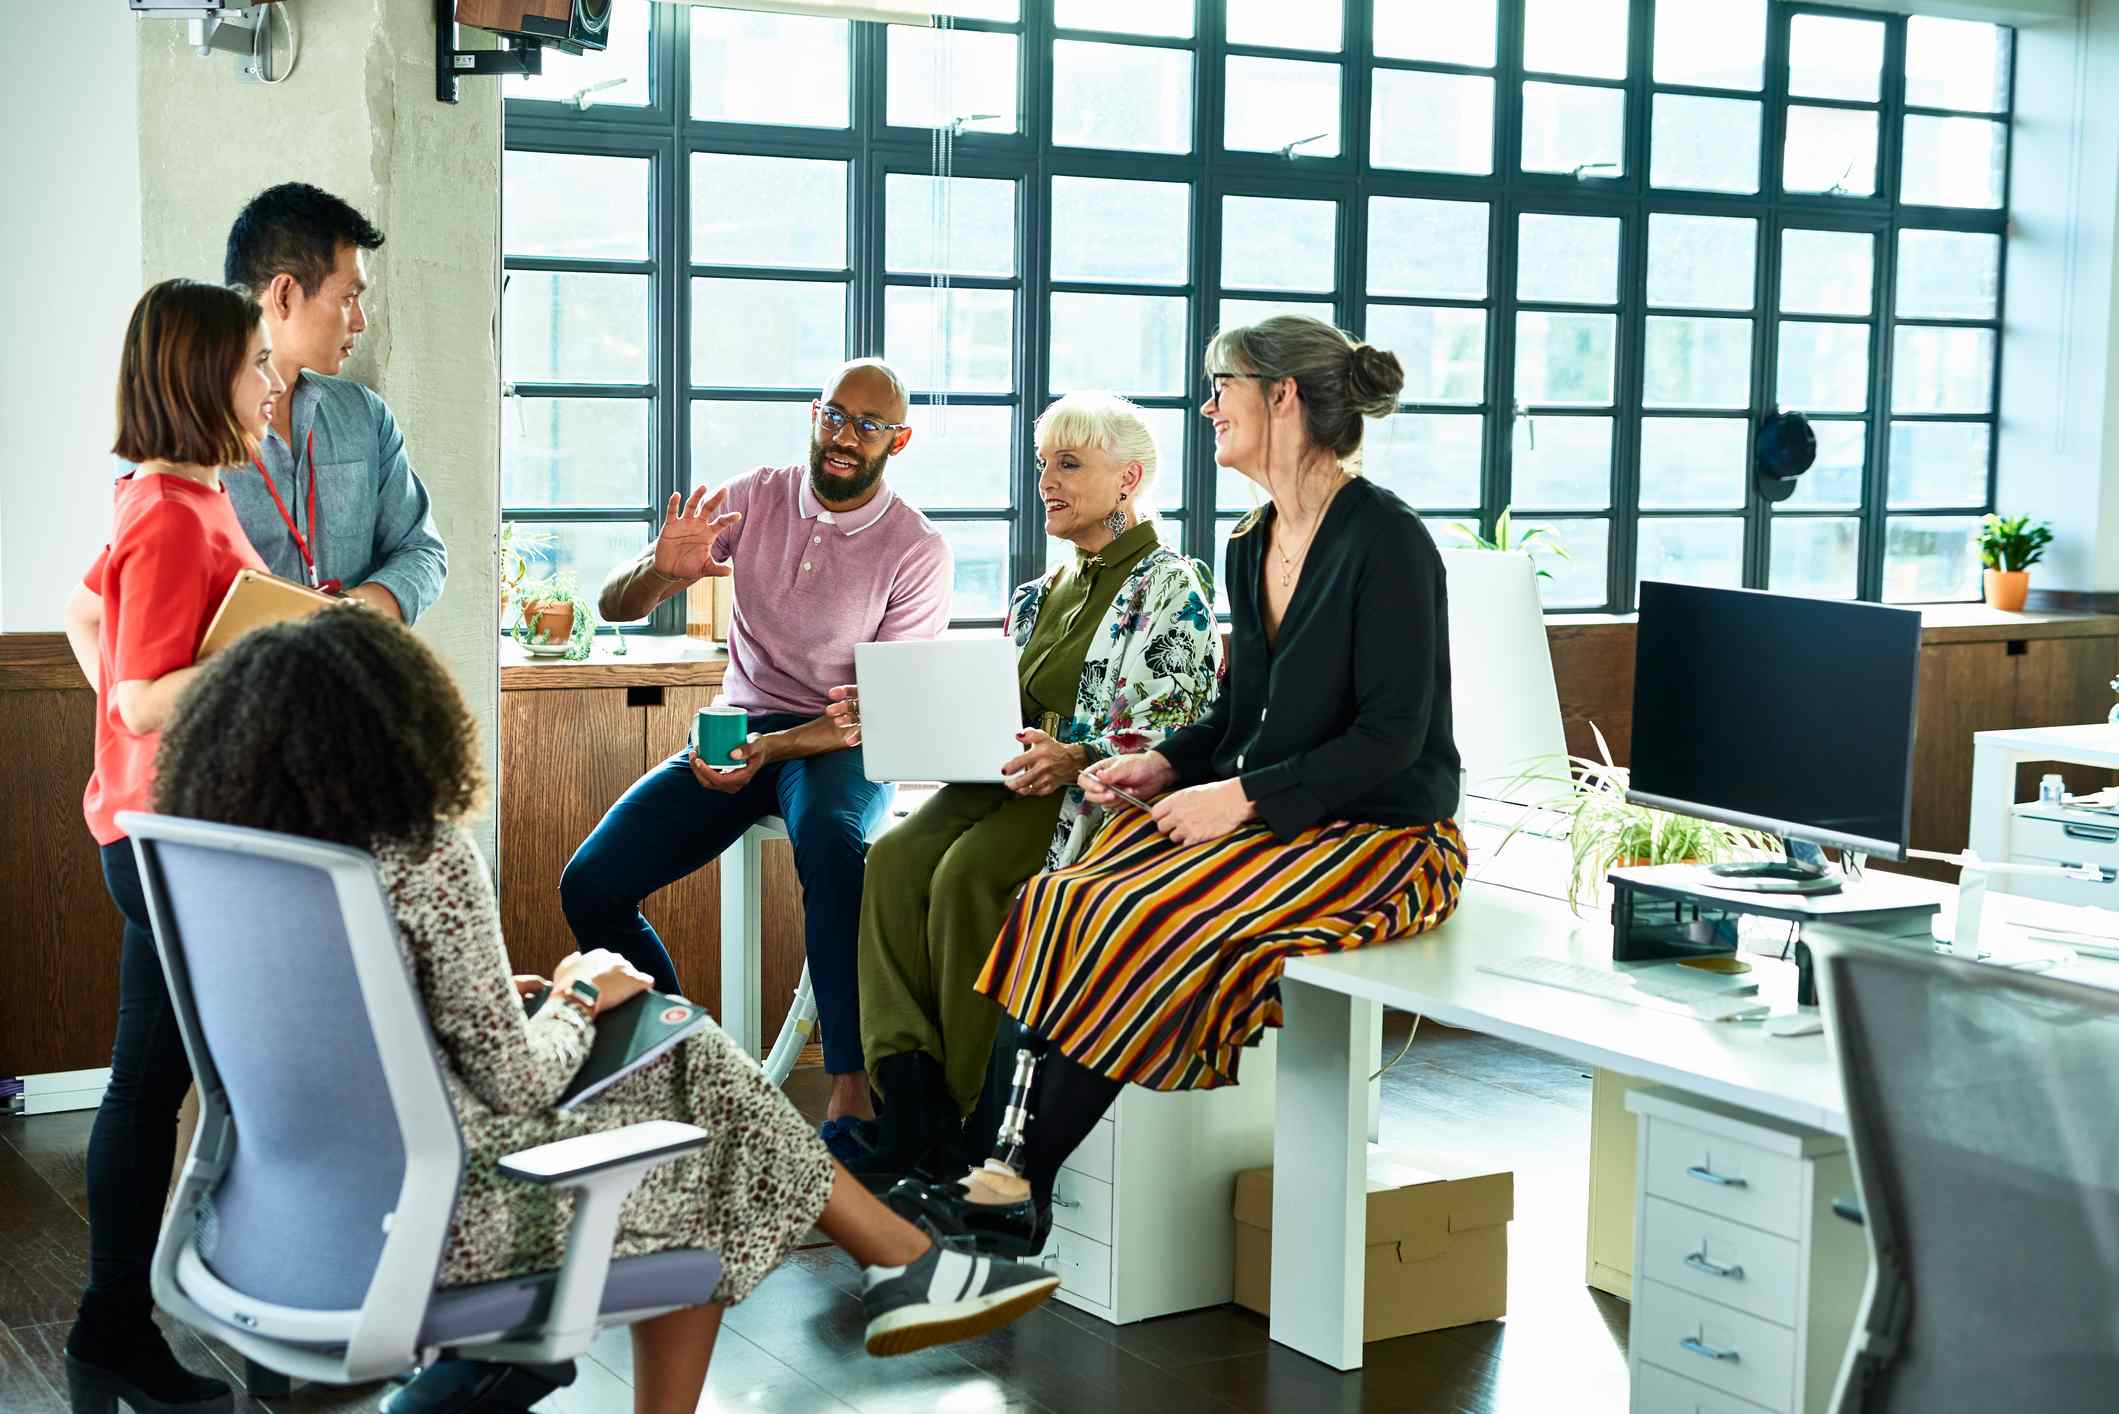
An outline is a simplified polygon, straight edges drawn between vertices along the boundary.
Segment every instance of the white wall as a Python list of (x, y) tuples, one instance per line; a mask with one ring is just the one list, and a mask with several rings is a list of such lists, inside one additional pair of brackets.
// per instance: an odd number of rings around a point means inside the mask
[(134, 19), (122, 0), (36, 6), (34, 24), (14, 37), (0, 90), (0, 134), (6, 146), (0, 226), (0, 428), (6, 428), (6, 453), (0, 457), (0, 632), (57, 630), (66, 595), (107, 537), (114, 386), (125, 321), (143, 286)]

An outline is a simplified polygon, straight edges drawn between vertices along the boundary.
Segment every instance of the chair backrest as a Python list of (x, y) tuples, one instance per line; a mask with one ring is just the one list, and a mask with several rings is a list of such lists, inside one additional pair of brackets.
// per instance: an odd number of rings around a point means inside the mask
[(1876, 1267), (1839, 1407), (1900, 1412), (1954, 1409), (2084, 1410), (2108, 1408), (2119, 1383), (2119, 992), (1892, 948), (1844, 947), (1825, 958), (1826, 1004), (1844, 1083), (1856, 1173)]
[(414, 1290), (430, 1291), (461, 1164), (461, 1144), (425, 1017), (371, 858), (360, 851), (265, 832), (145, 815), (120, 818), (135, 846), (160, 953), (201, 1096), (200, 1148), (219, 1170), (202, 1190), (192, 1242), (212, 1276), (250, 1301), (300, 1310), (348, 1312), (362, 1307), (386, 1264), (400, 1276), (423, 1274)]

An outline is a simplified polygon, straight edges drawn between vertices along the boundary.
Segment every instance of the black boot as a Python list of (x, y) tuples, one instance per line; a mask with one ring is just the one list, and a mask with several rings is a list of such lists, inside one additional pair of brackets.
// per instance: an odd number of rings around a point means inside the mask
[(907, 1051), (882, 1058), (875, 1066), (875, 1079), (884, 1099), (878, 1119), (878, 1142), (873, 1151), (846, 1165), (850, 1173), (878, 1192), (905, 1176), (920, 1171), (933, 1172), (946, 1162), (947, 1145), (958, 1129), (958, 1114), (938, 1059), (924, 1051)]
[(121, 1402), (135, 1414), (225, 1414), (234, 1406), (230, 1388), (225, 1382), (196, 1375), (177, 1360), (153, 1317), (152, 1301), (143, 1293), (118, 1297), (86, 1293), (65, 1350), (70, 1401), (74, 1414), (117, 1414)]

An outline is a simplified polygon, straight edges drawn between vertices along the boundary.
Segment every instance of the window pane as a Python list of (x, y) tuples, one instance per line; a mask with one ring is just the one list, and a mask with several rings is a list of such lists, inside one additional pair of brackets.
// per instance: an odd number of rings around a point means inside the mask
[(649, 503), (648, 401), (636, 399), (510, 397), (502, 399), (502, 504), (522, 508), (643, 506)]
[[(963, 30), (939, 30), (890, 25), (888, 30), (887, 117), (889, 125), (929, 128), (960, 122), (959, 132), (1018, 132), (1018, 38), (1014, 34)], [(804, 72), (800, 65), (776, 72), (775, 81), (789, 84), (789, 74)]]
[(1657, 83), (1754, 91), (1762, 87), (1766, 7), (1765, 0), (1659, 0), (1655, 7), (1653, 77)]
[(1776, 516), (1772, 528), (1768, 587), (1778, 592), (1816, 598), (1853, 598), (1858, 591), (1859, 521), (1851, 519)]
[(1616, 178), (1624, 174), (1624, 129), (1625, 97), (1623, 90), (1527, 81), (1523, 86), (1522, 170), (1536, 172), (1578, 173), (1599, 178)]
[(1892, 409), (1896, 412), (1986, 412), (1991, 407), (1995, 345), (1994, 331), (1986, 329), (1899, 326), (1895, 331), (1892, 370)]
[(1397, 355), (1405, 369), (1405, 382), (1400, 401), (1478, 404), (1484, 400), (1486, 312), (1482, 309), (1370, 304), (1367, 314), (1367, 341)]
[(1486, 203), (1376, 197), (1370, 200), (1368, 288), (1371, 294), (1477, 299), (1487, 293), (1487, 242), (1489, 209)]
[(1745, 408), (1750, 402), (1750, 357), (1752, 322), (1747, 319), (1652, 316), (1646, 318), (1644, 406), (1654, 408)]
[(572, 56), (549, 46), (541, 54), (541, 74), (533, 76), (513, 75), (503, 78), (503, 94), (509, 100), (542, 100), (574, 104), (579, 96), (595, 107), (637, 107), (649, 104), (648, 49), (654, 11), (646, 0), (618, 0), (612, 7), (608, 48)]
[(1496, 50), (1496, 0), (1425, 0), (1373, 0), (1371, 21), (1374, 52), (1377, 56), (1488, 68), (1494, 65)]
[(1493, 171), (1494, 80), (1488, 77), (1375, 68), (1373, 75), (1371, 162), (1376, 167), (1484, 175)]
[(1784, 322), (1780, 325), (1776, 400), (1783, 409), (1806, 411), (1863, 411), (1868, 405), (1869, 329), (1866, 325)]
[(1193, 0), (1055, 0), (1055, 22), (1058, 27), (1188, 38), (1193, 34)]
[(1476, 414), (1401, 413), (1368, 424), (1362, 452), (1363, 474), (1413, 505), (1433, 507), (1471, 507), (1479, 503), (1484, 419)]
[[(1183, 284), (1188, 277), (1191, 189), (1187, 184), (1057, 176), (1052, 179), (1052, 279), (1063, 281)], [(1137, 232), (1141, 239), (1112, 240), (1113, 231)]]
[(611, 158), (511, 150), (504, 154), (502, 250), (508, 255), (590, 259), (646, 259), (649, 253), (648, 230), (650, 165), (647, 159)]
[(1874, 112), (1792, 106), (1787, 111), (1786, 149), (1783, 168), (1783, 185), (1787, 191), (1847, 196), (1872, 196), (1875, 192), (1877, 116)]
[[(849, 124), (850, 93), (849, 24), (839, 20), (697, 8), (691, 11), (692, 115), (706, 121), (845, 129)], [(787, 81), (794, 72), (803, 75), (800, 84)]]
[(1801, 13), (1791, 20), (1789, 51), (1789, 93), (1794, 96), (1826, 98), (1874, 102), (1879, 99), (1885, 28), (1882, 22)]
[(1751, 461), (1748, 421), (1735, 418), (1644, 418), (1641, 424), (1639, 503), (1645, 509), (1739, 508), (1744, 504)]
[(1337, 324), (1335, 305), (1329, 301), (1282, 299), (1246, 299), (1225, 297), (1219, 301), (1219, 326), (1224, 328), (1256, 323), (1279, 314), (1300, 314), (1316, 318), (1328, 323)]
[[(637, 558), (649, 543), (650, 534), (646, 521), (636, 522), (569, 523), (535, 522), (524, 525), (551, 537), (551, 543), (545, 547), (544, 560), (529, 571), (532, 577), (571, 575), (585, 590), (600, 583), (612, 568)], [(512, 607), (507, 627), (520, 620)], [(626, 622), (644, 623), (645, 617)]]
[(1525, 301), (1592, 304), (1612, 304), (1617, 300), (1618, 246), (1622, 223), (1616, 218), (1563, 216), (1526, 212), (1519, 217), (1518, 266), (1518, 299)]
[(1545, 405), (1608, 405), (1612, 402), (1615, 316), (1604, 314), (1554, 314), (1523, 312), (1517, 315), (1515, 391), (1519, 403)]
[(1283, 0), (1227, 0), (1226, 39), (1231, 44), (1337, 52), (1341, 47), (1342, 0), (1310, 0), (1300, 5), (1289, 5)]
[(1652, 125), (1651, 184), (1663, 188), (1751, 194), (1759, 190), (1759, 157), (1762, 105), (1755, 101), (1710, 98), (1660, 93), (1653, 98)]
[(1010, 526), (1005, 522), (942, 522), (937, 525), (953, 554), (954, 566), (952, 619), (1000, 619), (1005, 613), (1012, 587), (1009, 572)]
[(1709, 587), (1739, 588), (1742, 584), (1743, 522), (1739, 519), (1642, 517), (1637, 531), (1638, 567), (1636, 583), (1655, 580)]
[(1077, 389), (1101, 389), (1130, 394), (1177, 394), (1190, 391), (1189, 360), (1186, 349), (1186, 299), (1179, 297), (1061, 293), (1051, 296), (1050, 388), (1055, 394)]
[(1984, 119), (1909, 115), (1905, 118), (1901, 201), (1912, 204), (1988, 209), (2001, 208), (2007, 150), (2006, 130), (2002, 124)]
[(1982, 591), (1981, 567), (1974, 542), (1981, 520), (1977, 517), (1892, 517), (1887, 524), (1883, 595), (1886, 602), (1927, 602), (1977, 599)]
[(705, 153), (692, 155), (692, 259), (695, 264), (840, 269), (846, 267), (847, 173), (845, 162)]
[(1973, 506), (1986, 502), (1992, 427), (1984, 422), (1960, 423), (1894, 422), (1891, 427), (1891, 454), (1889, 472), (1889, 503), (1893, 509), (1943, 508)]
[(1533, 510), (1607, 509), (1610, 505), (1613, 423), (1610, 417), (1541, 417), (1518, 420), (1513, 446), (1510, 502), (1514, 508)]
[(1998, 310), (2000, 237), (1994, 234), (1910, 229), (1899, 232), (1896, 311), (1899, 316), (1973, 319), (1994, 318)]
[[(1178, 515), (1185, 501), (1186, 433), (1194, 425), (1204, 426), (1204, 422), (1192, 408), (1164, 408), (1144, 407), (1137, 410), (1156, 444), (1157, 462), (1152, 488), (1148, 493), (1150, 504), (1166, 515)], [(1176, 545), (1179, 527), (1167, 525), (1163, 529), (1164, 543)], [(1247, 510), (1253, 504), (1247, 500), (1240, 504)]]
[(906, 419), (916, 428), (907, 448), (889, 463), (888, 482), (895, 491), (919, 509), (1005, 508), (1010, 505), (1015, 441), (1015, 408), (1003, 406), (950, 405), (942, 408), (916, 403)]
[(1991, 24), (1916, 16), (1908, 20), (1906, 39), (1906, 102), (1914, 106), (1997, 112), (2007, 106), (2011, 57), (2011, 31)]
[(1338, 206), (1335, 202), (1230, 195), (1224, 197), (1221, 282), (1225, 287), (1267, 290), (1326, 291), (1334, 289)]
[[(1225, 616), (1230, 612), (1227, 575), (1228, 545), (1234, 530), (1239, 521), (1230, 519), (1216, 521), (1214, 533), (1214, 544), (1210, 555), (1203, 556), (1212, 568), (1216, 592), (1216, 609), (1218, 614)], [(1224, 471), (1223, 476), (1234, 476), (1238, 474)]]
[(1295, 156), (1334, 157), (1341, 153), (1339, 64), (1236, 56), (1226, 59), (1224, 147), (1232, 151), (1280, 151), (1291, 147)]
[(1649, 304), (1666, 307), (1749, 310), (1754, 302), (1756, 219), (1707, 217), (1655, 213), (1650, 216), (1647, 264), (1647, 295)]
[[(691, 403), (692, 485), (714, 487), (755, 468), (806, 464), (814, 433), (810, 401), (734, 401), (696, 398)], [(889, 475), (893, 484), (898, 479), (897, 463), (893, 461)], [(819, 372), (819, 384), (828, 372)]]
[(944, 180), (921, 174), (891, 173), (886, 176), (885, 207), (886, 266), (893, 271), (942, 271), (959, 275), (1005, 277), (1016, 273), (1016, 184), (1010, 180), (955, 177)]
[(1870, 233), (1788, 229), (1783, 234), (1780, 308), (1785, 312), (1867, 316), (1872, 308), (1874, 237)]
[(1014, 390), (1014, 291), (953, 288), (942, 294), (923, 286), (890, 286), (885, 291), (885, 355), (911, 388), (921, 390), (940, 389), (961, 392), (1005, 392)]
[(1616, 79), (1627, 76), (1628, 0), (1525, 0), (1524, 67), (1528, 70)]
[(1610, 524), (1604, 519), (1574, 519), (1555, 521), (1512, 520), (1512, 529), (1517, 535), (1535, 528), (1546, 528), (1557, 538), (1568, 558), (1544, 551), (1535, 556), (1537, 566), (1549, 576), (1538, 581), (1542, 604), (1547, 610), (1600, 609), (1608, 603), (1608, 578), (1610, 543)]
[(1134, 45), (1115, 45), (1059, 39), (1053, 46), (1053, 142), (1062, 146), (1176, 153), (1192, 151), (1193, 63), (1191, 51)]
[(503, 280), (504, 379), (517, 382), (646, 383), (651, 379), (648, 351), (649, 281), (647, 276), (508, 271)]
[(1778, 507), (1787, 510), (1820, 509), (1859, 510), (1864, 502), (1867, 423), (1854, 420), (1817, 420), (1811, 424), (1817, 440), (1817, 456), (1811, 468), (1797, 480), (1793, 494)]
[(695, 386), (785, 387), (815, 390), (846, 356), (846, 286), (836, 282), (793, 282), (727, 279), (692, 280), (692, 380)]

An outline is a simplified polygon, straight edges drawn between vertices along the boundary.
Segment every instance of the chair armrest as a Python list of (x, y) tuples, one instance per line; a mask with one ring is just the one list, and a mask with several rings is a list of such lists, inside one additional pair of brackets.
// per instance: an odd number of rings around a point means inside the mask
[(594, 1176), (637, 1164), (643, 1171), (704, 1146), (706, 1132), (692, 1125), (660, 1120), (639, 1123), (615, 1130), (576, 1136), (513, 1153), (499, 1160), (498, 1169), (507, 1176), (525, 1182), (573, 1187)]

